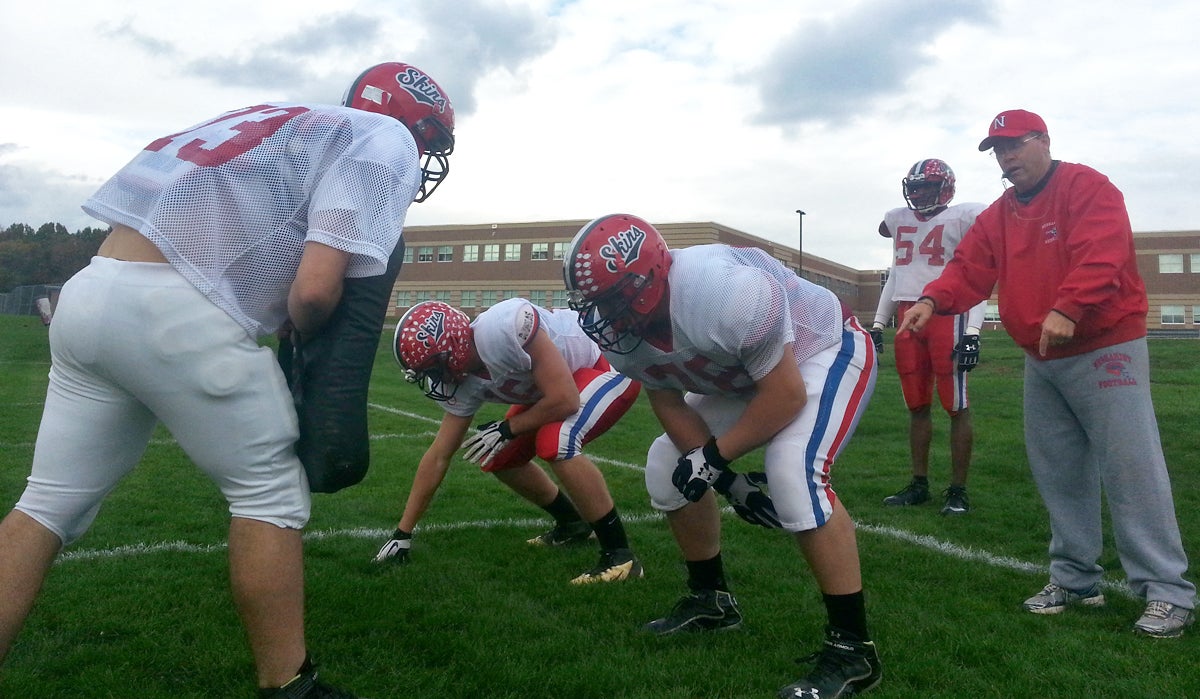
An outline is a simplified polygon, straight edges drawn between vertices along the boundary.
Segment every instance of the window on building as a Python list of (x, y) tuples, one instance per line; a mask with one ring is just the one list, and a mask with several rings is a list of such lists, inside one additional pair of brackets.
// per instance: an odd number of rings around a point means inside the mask
[(451, 292), (448, 290), (440, 290), (433, 292), (434, 300), (445, 303), (449, 304), (451, 300)]
[(415, 295), (415, 299), (416, 303), (420, 303), (426, 301), (431, 300), (431, 291), (417, 291)]
[(481, 305), (484, 309), (490, 307), (496, 304), (496, 291), (486, 290), (481, 292)]
[(406, 308), (411, 306), (410, 299), (410, 292), (405, 290), (396, 292), (396, 308)]
[(1199, 326), (1200, 326), (1200, 306), (1193, 306), (1193, 324)]
[(499, 260), (499, 244), (488, 244), (483, 246), (483, 261), (488, 262), (494, 262)]
[(1193, 273), (1200, 274), (1200, 254), (1192, 253), (1194, 254), (1190, 254), (1190, 271)]
[(1183, 273), (1183, 254), (1159, 254), (1159, 273), (1166, 274)]
[(998, 305), (990, 303), (988, 303), (985, 309), (984, 321), (989, 322), (1000, 322), (1000, 317)]
[(434, 250), (432, 246), (423, 246), (418, 248), (417, 257), (417, 263), (424, 263), (433, 262), (434, 258)]
[(465, 245), (463, 251), (463, 262), (474, 262), (478, 261), (479, 247), (478, 245)]
[(463, 290), (461, 293), (461, 299), (460, 308), (475, 308), (476, 291), (472, 290)]
[(531, 251), (530, 260), (545, 260), (549, 259), (548, 243), (531, 243)]
[(564, 288), (563, 290), (554, 290), (552, 298), (552, 308), (568, 308), (567, 297), (567, 292)]
[(518, 261), (521, 259), (521, 244), (507, 244), (505, 247), (505, 262)]
[(1182, 305), (1163, 305), (1161, 308), (1161, 323), (1164, 325), (1181, 325), (1185, 323), (1185, 307)]
[(403, 264), (412, 264), (414, 259), (414, 250), (410, 247), (406, 247), (403, 258)]
[(563, 260), (567, 252), (570, 242), (554, 242), (553, 259), (556, 260)]
[(532, 290), (530, 296), (530, 301), (534, 304), (546, 308), (547, 307), (547, 292), (543, 290)]
[(438, 248), (437, 261), (440, 262), (452, 262), (453, 260), (452, 246), (441, 246)]

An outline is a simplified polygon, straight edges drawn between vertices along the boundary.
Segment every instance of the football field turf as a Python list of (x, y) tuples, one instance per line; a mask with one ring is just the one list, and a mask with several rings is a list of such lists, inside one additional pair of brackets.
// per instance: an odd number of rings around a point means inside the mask
[[(581, 587), (566, 582), (596, 562), (593, 547), (541, 550), (524, 541), (549, 526), (548, 518), (469, 463), (456, 460), (415, 538), (410, 565), (380, 569), (369, 562), (398, 519), (417, 461), (438, 426), (439, 408), (404, 381), (382, 342), (371, 390), (372, 467), (363, 483), (333, 495), (316, 495), (306, 541), (309, 646), (328, 681), (374, 699), (602, 699), (766, 698), (808, 670), (794, 661), (819, 648), (824, 617), (820, 596), (790, 537), (750, 526), (728, 513), (723, 517), (725, 567), (746, 619), (741, 631), (660, 639), (639, 632), (640, 625), (666, 612), (684, 590), (684, 566), (663, 520), (649, 507), (641, 473), (645, 449), (659, 431), (644, 396), (626, 418), (587, 449), (604, 473), (647, 574), (644, 580)], [(972, 513), (956, 518), (939, 517), (940, 500), (910, 509), (885, 508), (880, 501), (908, 481), (907, 419), (892, 361), (890, 335), (874, 398), (847, 449), (834, 467), (834, 486), (857, 524), (870, 624), (884, 664), (884, 681), (869, 697), (1200, 697), (1200, 625), (1180, 640), (1136, 638), (1129, 629), (1143, 605), (1128, 594), (1107, 526), (1104, 554), (1106, 606), (1043, 617), (1022, 611), (1019, 604), (1046, 583), (1048, 524), (1025, 462), (1021, 421), (1022, 355), (1002, 332), (987, 332), (978, 369), (970, 375), (975, 452), (970, 481)], [(225, 541), (228, 519), (222, 497), (160, 427), (138, 468), (110, 495), (90, 533), (62, 554), (0, 675), (0, 698), (68, 699), (95, 697), (253, 697), (253, 666), (228, 591)], [(1193, 340), (1151, 340), (1153, 390), (1185, 545), (1193, 564), (1200, 556), (1200, 343)], [(36, 318), (0, 316), (0, 510), (15, 504), (28, 474), (49, 368), (46, 332)], [(930, 486), (939, 493), (948, 484), (948, 420), (936, 410)], [(754, 470), (757, 453), (734, 462), (739, 470)], [(495, 405), (479, 421), (501, 414)]]

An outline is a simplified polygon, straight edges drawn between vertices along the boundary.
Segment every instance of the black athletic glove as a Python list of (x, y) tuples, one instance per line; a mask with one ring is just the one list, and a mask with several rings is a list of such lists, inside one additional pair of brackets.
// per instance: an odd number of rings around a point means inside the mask
[(958, 369), (964, 372), (968, 372), (977, 366), (979, 360), (980, 346), (980, 339), (979, 335), (963, 335), (954, 349), (955, 354), (957, 358)]
[(874, 327), (870, 331), (870, 333), (876, 353), (877, 363), (884, 350), (884, 337), (882, 328)]
[(761, 489), (767, 482), (765, 474), (760, 472), (742, 474), (726, 469), (712, 485), (716, 491), (724, 496), (740, 518), (752, 524), (768, 528), (782, 528), (771, 497)]
[(464, 456), (466, 460), (486, 467), (491, 461), (514, 437), (506, 420), (494, 421), (477, 426), (477, 432), (463, 443)]
[(679, 458), (671, 478), (673, 484), (688, 501), (695, 502), (701, 499), (708, 488), (726, 469), (730, 461), (721, 456), (716, 446), (716, 437), (710, 437), (703, 447), (694, 448)]
[(402, 564), (408, 562), (411, 545), (411, 533), (397, 528), (391, 539), (382, 546), (372, 561), (377, 564), (390, 563)]

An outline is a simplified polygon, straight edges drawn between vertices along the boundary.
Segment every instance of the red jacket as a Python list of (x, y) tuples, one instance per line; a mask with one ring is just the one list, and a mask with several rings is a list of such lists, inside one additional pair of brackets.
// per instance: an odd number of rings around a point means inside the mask
[[(1012, 187), (976, 218), (939, 278), (927, 285), (922, 293), (935, 301), (938, 313), (957, 314), (990, 297), (997, 284), (1000, 316), (1006, 330), (1025, 351), (1039, 360), (1078, 355), (1145, 336), (1148, 302), (1144, 284), (1137, 269), (1131, 226), (1122, 193), (1101, 173), (1081, 164), (1059, 162), (1044, 189), (1027, 204), (1019, 203)], [(1050, 346), (1044, 358), (1038, 354), (1042, 320), (1053, 309), (1077, 322), (1073, 341), (1061, 346)]]

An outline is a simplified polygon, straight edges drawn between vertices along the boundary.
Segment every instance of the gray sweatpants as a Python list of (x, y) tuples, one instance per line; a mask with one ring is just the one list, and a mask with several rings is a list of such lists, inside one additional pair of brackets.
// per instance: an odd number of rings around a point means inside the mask
[(1195, 607), (1197, 588), (1183, 577), (1188, 565), (1177, 522), (1169, 480), (1150, 393), (1148, 346), (1145, 337), (1074, 357), (1043, 361), (1026, 356), (1024, 384), (1024, 416), (1027, 453), (1033, 477), (1049, 513), (1052, 537), (1050, 544), (1050, 580), (1072, 590), (1086, 589), (1099, 580), (1103, 572), (1097, 561), (1102, 551), (1101, 491), (1107, 496), (1117, 551), (1132, 591), (1145, 600), (1160, 600), (1190, 609)]

